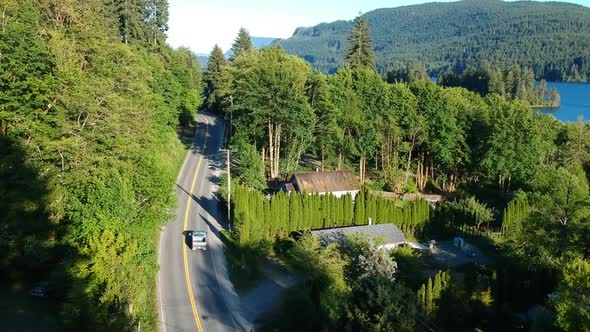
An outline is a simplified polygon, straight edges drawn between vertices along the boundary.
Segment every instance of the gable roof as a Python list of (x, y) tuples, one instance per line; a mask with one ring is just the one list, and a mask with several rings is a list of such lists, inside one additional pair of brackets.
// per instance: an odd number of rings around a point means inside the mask
[(369, 225), (346, 227), (327, 229), (311, 231), (311, 233), (319, 238), (324, 245), (334, 242), (338, 242), (347, 236), (355, 234), (365, 234), (373, 238), (380, 238), (384, 240), (384, 244), (398, 244), (406, 242), (406, 238), (396, 225), (392, 224), (379, 224), (375, 225)]
[(312, 193), (319, 193), (343, 191), (351, 191), (360, 190), (360, 181), (352, 171), (327, 171), (325, 172), (305, 172), (295, 173), (293, 176), (292, 182), (297, 184), (299, 192)]

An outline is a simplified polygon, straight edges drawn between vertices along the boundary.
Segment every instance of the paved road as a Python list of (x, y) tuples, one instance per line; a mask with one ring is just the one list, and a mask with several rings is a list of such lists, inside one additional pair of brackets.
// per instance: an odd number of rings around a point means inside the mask
[[(193, 146), (187, 157), (177, 181), (176, 193), (178, 198), (176, 218), (167, 225), (160, 238), (160, 272), (158, 276), (160, 331), (250, 331), (252, 325), (242, 315), (239, 297), (229, 279), (222, 243), (219, 238), (219, 230), (223, 228), (221, 215), (226, 210), (220, 211), (218, 198), (213, 194), (217, 189), (218, 178), (224, 165), (225, 154), (219, 151), (222, 143), (224, 127), (223, 120), (214, 116), (200, 113), (198, 117), (198, 125)], [(207, 230), (209, 246), (207, 251), (192, 251), (188, 245), (187, 230)]]

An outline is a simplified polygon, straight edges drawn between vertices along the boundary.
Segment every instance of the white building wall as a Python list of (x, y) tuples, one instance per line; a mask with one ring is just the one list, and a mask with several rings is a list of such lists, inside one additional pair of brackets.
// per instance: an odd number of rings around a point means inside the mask
[(355, 190), (351, 191), (344, 191), (326, 192), (322, 192), (317, 194), (324, 195), (328, 194), (330, 193), (336, 197), (338, 198), (345, 195), (350, 194), (352, 195), (353, 200), (358, 192), (360, 191), (358, 190)]

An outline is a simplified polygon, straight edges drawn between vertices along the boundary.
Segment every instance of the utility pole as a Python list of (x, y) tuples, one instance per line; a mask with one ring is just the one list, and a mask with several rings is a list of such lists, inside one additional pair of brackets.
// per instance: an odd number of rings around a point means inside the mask
[(227, 147), (226, 152), (226, 162), (227, 176), (228, 194), (227, 210), (228, 226), (231, 233), (232, 228), (231, 225), (231, 183), (230, 162), (230, 151), (229, 147)]
[(230, 153), (230, 149), (229, 142), (231, 135), (232, 126), (233, 120), (233, 96), (231, 95), (229, 96), (230, 104), (230, 110), (229, 114), (230, 118), (230, 123), (228, 127), (227, 124), (228, 116), (227, 111), (224, 119), (226, 124), (225, 137), (225, 149), (221, 149), (220, 152), (226, 152), (226, 161), (227, 183), (227, 213), (228, 227), (231, 233), (232, 230), (231, 221), (231, 174)]
[(231, 134), (233, 127), (232, 129), (233, 125), (233, 95), (230, 95), (230, 124), (228, 132), (228, 140), (230, 136), (231, 138)]

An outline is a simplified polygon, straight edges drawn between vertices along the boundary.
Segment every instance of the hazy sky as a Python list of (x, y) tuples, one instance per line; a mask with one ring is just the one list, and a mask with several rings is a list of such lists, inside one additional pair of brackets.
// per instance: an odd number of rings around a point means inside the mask
[[(302, 26), (312, 26), (322, 22), (330, 22), (341, 19), (348, 20), (353, 19), (360, 12), (366, 12), (379, 8), (394, 7), (434, 1), (406, 0), (294, 0), (290, 1), (272, 0), (169, 0), (170, 11), (168, 38), (168, 43), (174, 47), (187, 46), (196, 53), (209, 53), (216, 43), (225, 51), (227, 51), (241, 26), (249, 30), (251, 36), (285, 38), (291, 36), (296, 28)], [(571, 0), (570, 2), (581, 4), (590, 7), (590, 0)], [(448, 0), (438, 0), (438, 2), (448, 2)]]

